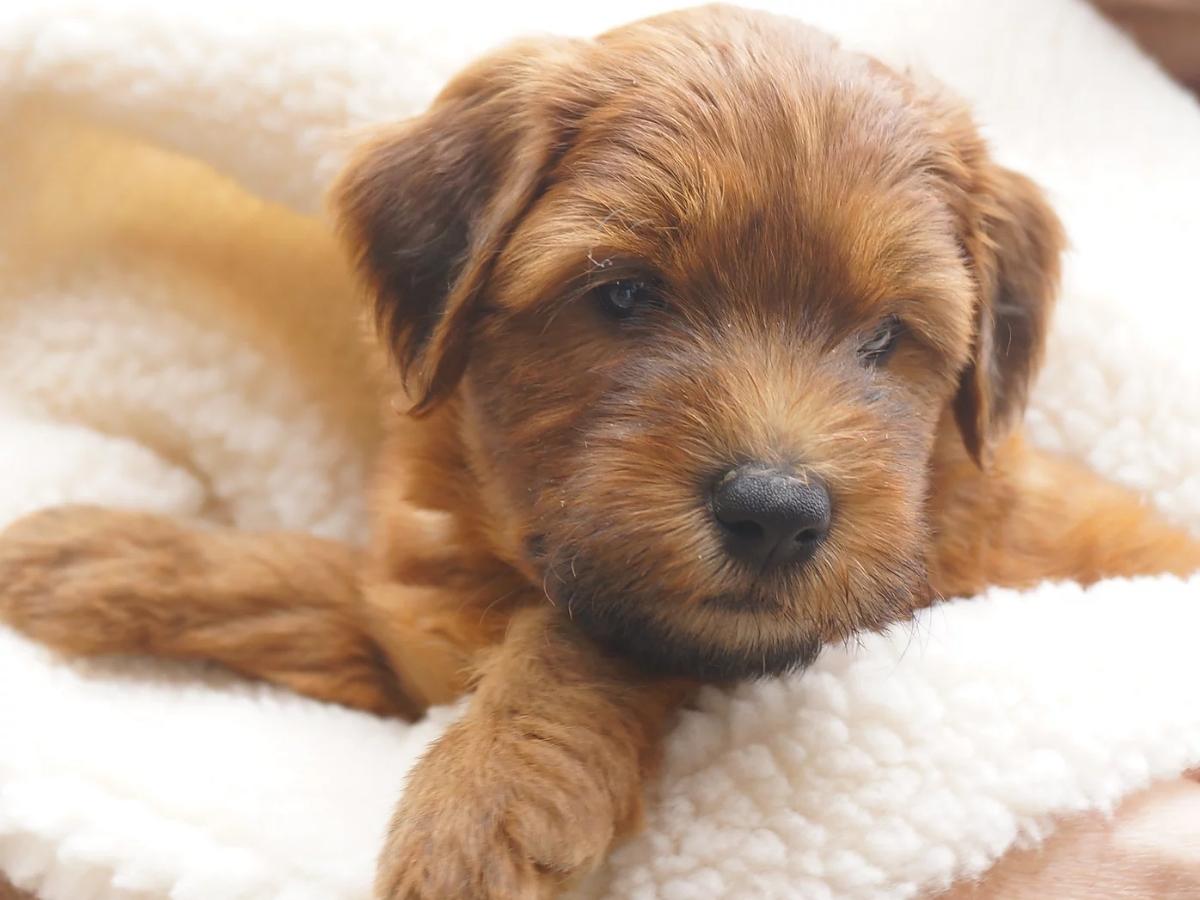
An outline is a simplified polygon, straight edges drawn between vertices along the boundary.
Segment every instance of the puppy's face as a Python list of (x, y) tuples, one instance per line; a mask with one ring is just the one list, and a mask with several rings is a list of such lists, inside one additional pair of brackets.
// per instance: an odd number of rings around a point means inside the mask
[(823, 643), (902, 618), (923, 595), (928, 479), (939, 424), (952, 415), (976, 459), (1019, 410), (1036, 361), (1056, 275), (1059, 226), (1030, 183), (990, 162), (966, 115), (865, 58), (839, 51), (824, 37), (784, 19), (712, 7), (638, 23), (589, 42), (545, 42), (514, 47), (476, 65), (453, 82), (429, 113), (368, 147), (337, 189), (343, 217), (379, 298), (380, 321), (424, 413), (449, 397), (489, 516), (500, 523), (497, 550), (544, 586), (548, 600), (593, 637), (657, 670), (717, 679), (774, 673), (808, 662)]

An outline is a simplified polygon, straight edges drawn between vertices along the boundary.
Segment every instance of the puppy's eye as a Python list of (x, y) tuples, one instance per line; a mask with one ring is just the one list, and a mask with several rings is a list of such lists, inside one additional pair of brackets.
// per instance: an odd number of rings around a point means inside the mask
[(617, 319), (625, 319), (631, 316), (641, 307), (649, 304), (653, 297), (646, 282), (634, 279), (626, 279), (613, 282), (599, 287), (596, 291), (597, 300), (606, 314)]
[(885, 361), (894, 349), (899, 338), (903, 331), (903, 323), (897, 316), (887, 316), (877, 327), (874, 333), (858, 347), (858, 356), (864, 365), (878, 365)]

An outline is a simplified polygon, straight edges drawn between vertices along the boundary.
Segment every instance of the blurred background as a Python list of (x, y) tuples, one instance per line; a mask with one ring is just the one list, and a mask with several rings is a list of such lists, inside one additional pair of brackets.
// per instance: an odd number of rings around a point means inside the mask
[(1094, 0), (1095, 4), (1113, 21), (1133, 36), (1142, 47), (1156, 58), (1164, 68), (1196, 95), (1200, 97), (1200, 0)]

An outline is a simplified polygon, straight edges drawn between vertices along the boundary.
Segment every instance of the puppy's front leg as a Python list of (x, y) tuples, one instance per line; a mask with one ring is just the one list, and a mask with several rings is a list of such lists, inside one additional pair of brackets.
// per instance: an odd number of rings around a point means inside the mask
[(152, 513), (68, 505), (35, 512), (0, 530), (0, 621), (69, 656), (140, 654), (218, 662), (246, 676), (271, 681), (312, 697), (386, 715), (416, 716), (425, 705), (398, 682), (367, 622), (360, 579), (361, 555), (350, 546), (300, 533), (280, 532), (249, 533), (230, 529), (202, 528)]
[(412, 773), (381, 856), (376, 891), (385, 900), (417, 898), (544, 898), (554, 896), (566, 881), (597, 866), (616, 837), (639, 822), (644, 780), (656, 764), (661, 736), (672, 709), (689, 689), (685, 683), (647, 678), (571, 633), (552, 608), (534, 608), (517, 613), (503, 643), (484, 664), (476, 692), (464, 717), (434, 744)]

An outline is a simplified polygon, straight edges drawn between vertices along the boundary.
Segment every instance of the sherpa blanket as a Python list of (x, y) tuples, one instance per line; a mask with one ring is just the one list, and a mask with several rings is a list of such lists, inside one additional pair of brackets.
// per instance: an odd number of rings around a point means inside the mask
[[(234, 4), (209, 0), (185, 10), (149, 0), (84, 8), (0, 8), (0, 522), (49, 503), (84, 501), (148, 508), (255, 528), (290, 527), (353, 540), (363, 538), (362, 477), (375, 440), (377, 386), (358, 342), (357, 295), (321, 213), (322, 192), (350, 145), (367, 126), (418, 112), (453, 69), (490, 45), (527, 30), (585, 33), (652, 11), (650, 2), (469, 6)], [(702, 694), (673, 732), (645, 827), (573, 896), (580, 898), (908, 898), (982, 872), (1013, 844), (1036, 842), (1070, 812), (1111, 808), (1126, 793), (1200, 764), (1200, 580), (1146, 579), (1081, 588), (1053, 583), (1025, 593), (1000, 591), (928, 610), (910, 627), (829, 650), (807, 674)], [(1003, 160), (1046, 185), (1074, 240), (1048, 360), (1028, 418), (1033, 438), (1141, 491), (1170, 518), (1200, 530), (1200, 295), (1194, 262), (1200, 243), (1200, 109), (1124, 39), (1076, 0), (802, 0), (775, 4), (897, 64), (930, 70), (971, 101)], [(366, 898), (385, 822), (412, 761), (455, 713), (440, 709), (413, 726), (333, 708), (214, 672), (145, 663), (70, 665), (11, 633), (0, 631), (0, 871), (47, 899)]]

